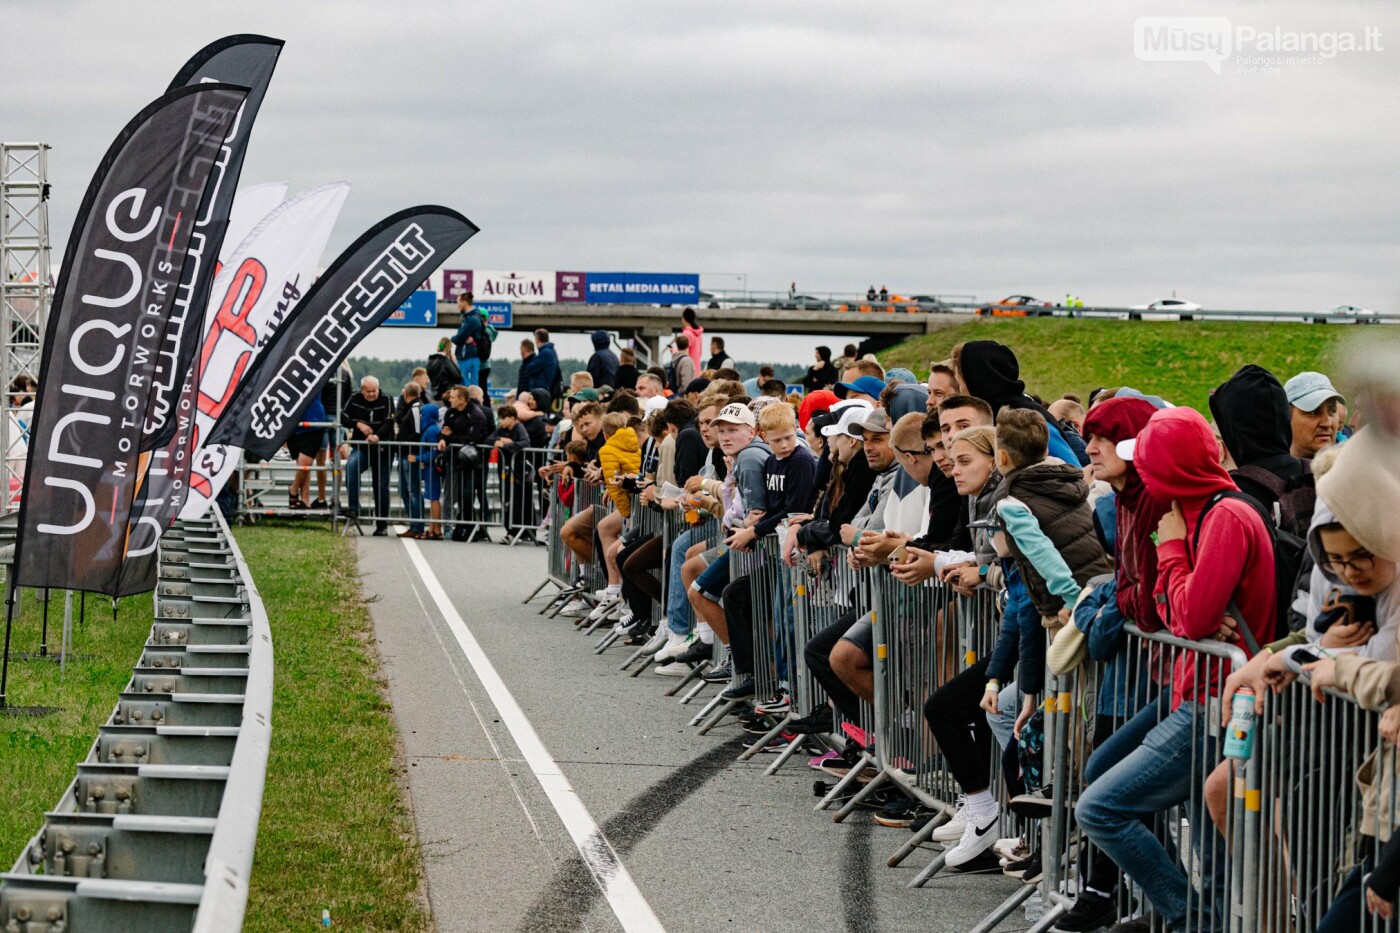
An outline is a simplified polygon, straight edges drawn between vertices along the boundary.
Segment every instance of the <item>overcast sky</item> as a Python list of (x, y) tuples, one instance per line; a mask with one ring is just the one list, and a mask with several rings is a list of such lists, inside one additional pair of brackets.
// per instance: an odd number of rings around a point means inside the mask
[[(852, 291), (882, 284), (897, 292), (971, 293), (987, 300), (1018, 291), (1052, 299), (1073, 291), (1092, 304), (1138, 303), (1175, 293), (1213, 307), (1308, 309), (1347, 303), (1400, 311), (1400, 122), (1400, 7), (1393, 3), (1097, 3), (761, 2), (400, 2), (78, 3), (0, 3), (0, 137), (51, 142), (52, 226), (56, 258), (97, 160), (124, 123), (162, 90), (189, 54), (223, 34), (259, 31), (288, 41), (254, 132), (243, 182), (286, 180), (296, 189), (342, 177), (354, 183), (330, 256), (376, 219), (411, 203), (439, 202), (461, 210), (483, 229), (449, 267), (700, 272), (709, 288), (737, 287), (743, 273), (750, 288)], [(1278, 75), (1215, 74), (1201, 62), (1142, 62), (1134, 56), (1133, 21), (1140, 15), (1215, 15), (1262, 30), (1381, 30), (1382, 52), (1343, 54), (1323, 64), (1284, 66)]]

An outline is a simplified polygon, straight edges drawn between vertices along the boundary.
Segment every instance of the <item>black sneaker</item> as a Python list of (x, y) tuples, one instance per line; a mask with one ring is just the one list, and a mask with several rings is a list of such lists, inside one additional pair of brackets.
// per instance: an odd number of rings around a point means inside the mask
[(1152, 928), (1151, 921), (1147, 918), (1139, 918), (1121, 922), (1117, 924), (1110, 929), (1109, 933), (1152, 933)]
[(1053, 929), (1059, 933), (1089, 933), (1109, 926), (1117, 919), (1118, 909), (1116, 898), (1091, 891), (1082, 891), (1072, 907), (1055, 925)]
[(655, 633), (655, 627), (647, 626), (638, 631), (634, 632), (625, 639), (626, 646), (640, 647), (646, 644), (651, 640)]
[(919, 816), (929, 811), (918, 802), (910, 798), (902, 796), (883, 807), (873, 815), (874, 821), (879, 825), (895, 828), (909, 828)]
[(752, 674), (739, 675), (738, 680), (720, 694), (720, 698), (726, 701), (732, 701), (749, 699), (755, 696), (755, 681)]
[(1040, 850), (1036, 848), (1023, 858), (1007, 864), (1002, 870), (1005, 875), (1018, 878), (1027, 885), (1037, 883), (1043, 875), (1043, 860)]
[(786, 715), (791, 705), (791, 700), (788, 688), (780, 685), (769, 699), (755, 706), (755, 711), (764, 715)]
[(764, 717), (749, 717), (739, 716), (742, 730), (747, 733), (752, 735), (761, 736), (766, 734), (773, 728), (774, 724)]
[(792, 721), (788, 726), (789, 730), (801, 735), (824, 734), (830, 733), (834, 728), (833, 712), (829, 706), (821, 705), (804, 717)]
[(730, 681), (733, 677), (732, 661), (726, 658), (725, 662), (715, 667), (701, 675), (701, 679), (705, 682), (710, 683), (725, 683)]
[(377, 526), (373, 532), (373, 536), (380, 537), (388, 536), (388, 529), (384, 526)]
[(1019, 816), (1029, 819), (1049, 818), (1053, 809), (1053, 785), (1046, 785), (1035, 790), (1013, 797), (1010, 801), (1009, 806), (1012, 812)]
[(701, 639), (695, 638), (687, 649), (673, 660), (687, 664), (698, 664), (709, 660), (713, 653), (713, 645), (704, 643)]
[(314, 509), (324, 509), (328, 508), (328, 502), (324, 499), (316, 499), (311, 503), (310, 507)]

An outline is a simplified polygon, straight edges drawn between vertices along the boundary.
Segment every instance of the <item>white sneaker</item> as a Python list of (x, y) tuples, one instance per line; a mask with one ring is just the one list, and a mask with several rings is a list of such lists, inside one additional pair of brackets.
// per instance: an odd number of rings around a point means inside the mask
[(692, 668), (687, 664), (677, 661), (664, 664), (654, 667), (654, 673), (661, 676), (680, 677), (684, 677), (691, 673)]
[(663, 626), (657, 630), (657, 631), (642, 649), (642, 655), (654, 655), (666, 644), (670, 634), (669, 630)]
[(960, 798), (958, 807), (951, 819), (934, 830), (931, 837), (932, 841), (943, 843), (954, 843), (961, 839), (966, 825), (965, 807)]
[(642, 620), (637, 617), (628, 609), (618, 618), (615, 630), (619, 635), (624, 636), (632, 634), (635, 627), (640, 626)]
[(667, 629), (668, 634), (666, 645), (656, 655), (656, 662), (661, 663), (672, 661), (687, 649), (690, 641), (694, 636), (690, 634), (684, 635), (679, 635)]
[(996, 832), (1000, 816), (999, 811), (980, 826), (970, 816), (966, 818), (966, 825), (962, 836), (957, 845), (945, 851), (945, 864), (950, 867), (956, 867), (970, 862), (992, 847), (998, 839)]
[(611, 595), (607, 587), (605, 587), (597, 591), (594, 591), (592, 595), (593, 599), (600, 602), (607, 599)]
[(1013, 861), (1017, 861), (1025, 857), (1029, 852), (1025, 840), (1021, 837), (1006, 837), (997, 841), (993, 846), (993, 850), (1003, 862), (1003, 867)]
[(618, 622), (625, 618), (632, 618), (633, 614), (623, 599), (619, 598), (619, 602), (612, 611), (608, 613), (607, 618), (612, 621)]
[(619, 595), (605, 596), (590, 613), (588, 617), (590, 621), (600, 621), (606, 617), (616, 609), (623, 605), (622, 597)]
[(558, 614), (561, 616), (579, 618), (587, 614), (591, 609), (591, 605), (587, 600), (582, 597), (575, 597), (563, 607)]

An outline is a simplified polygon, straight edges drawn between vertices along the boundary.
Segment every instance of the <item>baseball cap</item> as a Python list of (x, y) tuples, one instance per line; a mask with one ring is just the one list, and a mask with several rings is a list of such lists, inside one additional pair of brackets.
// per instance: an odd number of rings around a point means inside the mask
[(885, 381), (887, 385), (896, 381), (901, 383), (910, 384), (921, 384), (912, 371), (906, 368), (900, 367), (890, 369), (886, 372)]
[(829, 408), (829, 413), (839, 420), (840, 415), (846, 411), (854, 407), (869, 409), (873, 407), (871, 403), (865, 399), (851, 399), (837, 402)]
[(711, 380), (704, 377), (696, 377), (685, 386), (681, 394), (687, 395), (694, 393), (698, 394), (704, 392), (710, 384)]
[(654, 412), (666, 408), (670, 400), (664, 396), (658, 395), (646, 399), (643, 410), (645, 414), (649, 415)]
[(1310, 412), (1314, 411), (1327, 401), (1334, 398), (1343, 400), (1342, 394), (1336, 390), (1327, 376), (1319, 372), (1305, 371), (1294, 376), (1285, 383), (1284, 388), (1289, 403), (1300, 410)]
[(862, 435), (867, 432), (878, 434), (889, 433), (892, 428), (887, 414), (883, 408), (876, 408), (863, 419), (856, 422), (853, 427)]
[(833, 390), (838, 396), (844, 398), (848, 392), (853, 391), (868, 395), (878, 399), (885, 387), (885, 382), (873, 376), (864, 375), (852, 381), (837, 383)]
[(830, 437), (845, 435), (861, 439), (862, 435), (857, 425), (869, 415), (869, 406), (853, 406), (844, 410), (836, 422), (821, 429), (823, 436)]
[(598, 402), (600, 399), (599, 393), (594, 388), (588, 387), (580, 389), (568, 398), (572, 401)]
[(1115, 446), (1115, 452), (1120, 459), (1131, 462), (1134, 458), (1136, 445), (1136, 437), (1132, 437), (1119, 442)]
[(721, 422), (731, 423), (751, 427), (756, 426), (756, 418), (754, 413), (747, 405), (740, 403), (731, 403), (722, 408), (713, 420), (711, 424), (717, 424)]

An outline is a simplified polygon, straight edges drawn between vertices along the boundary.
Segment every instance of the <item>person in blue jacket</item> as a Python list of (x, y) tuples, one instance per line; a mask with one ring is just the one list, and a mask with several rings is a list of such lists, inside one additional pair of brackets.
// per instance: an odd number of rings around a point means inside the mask
[(456, 348), (456, 359), (464, 385), (477, 385), (479, 381), (481, 361), (479, 357), (478, 342), (485, 334), (482, 318), (472, 307), (472, 297), (470, 292), (465, 292), (458, 296), (458, 308), (460, 316), (460, 322), (458, 330), (451, 340)]

